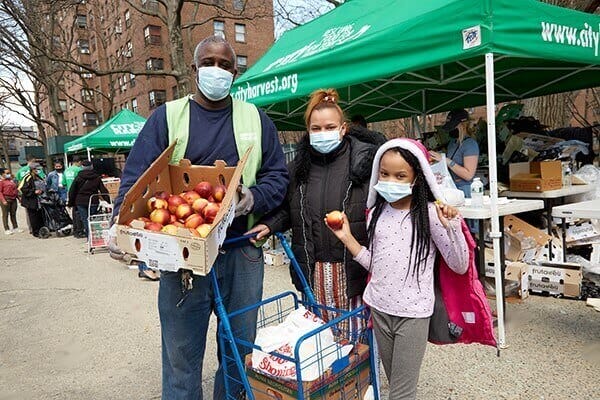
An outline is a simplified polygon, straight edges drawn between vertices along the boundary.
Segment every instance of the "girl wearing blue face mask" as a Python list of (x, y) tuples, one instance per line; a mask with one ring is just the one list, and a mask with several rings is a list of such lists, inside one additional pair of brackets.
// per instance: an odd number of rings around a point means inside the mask
[(433, 312), (434, 300), (434, 263), (438, 252), (452, 270), (459, 274), (465, 274), (469, 265), (469, 255), (466, 241), (459, 218), (448, 219), (444, 215), (443, 209), (436, 201), (442, 198), (428, 163), (428, 154), (421, 145), (409, 139), (394, 139), (383, 145), (378, 151), (374, 160), (367, 205), (370, 209), (368, 220), (368, 242), (366, 246), (357, 241), (350, 228), (352, 224), (345, 215), (342, 228), (332, 232), (347, 248), (357, 262), (370, 272), (371, 276), (363, 297), (372, 310), (374, 331), (385, 372), (390, 383), (390, 399), (414, 399), (421, 365), (427, 342), (430, 318)]
[[(377, 136), (363, 128), (359, 129), (346, 123), (344, 114), (338, 103), (339, 97), (335, 89), (316, 90), (311, 96), (305, 114), (306, 134), (299, 144), (296, 157), (289, 165), (290, 179), (286, 200), (275, 212), (265, 216), (252, 231), (258, 233), (258, 239), (268, 236), (271, 232), (292, 230), (292, 248), (314, 292), (319, 303), (339, 309), (351, 310), (362, 304), (361, 296), (366, 285), (367, 272), (359, 265), (323, 223), (324, 215), (333, 210), (342, 210), (354, 220), (350, 229), (360, 243), (367, 245), (367, 234), (365, 224), (366, 201), (369, 187), (368, 183), (373, 157), (377, 148)], [(292, 271), (292, 280), (297, 288), (301, 289), (298, 279)], [(360, 330), (361, 326), (347, 327), (353, 331)], [(327, 320), (330, 315), (323, 315)]]

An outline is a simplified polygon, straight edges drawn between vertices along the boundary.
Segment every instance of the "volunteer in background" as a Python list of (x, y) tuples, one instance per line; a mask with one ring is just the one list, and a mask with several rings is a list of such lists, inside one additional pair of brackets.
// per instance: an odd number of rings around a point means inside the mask
[[(446, 161), (449, 171), (458, 189), (464, 192), (465, 198), (471, 198), (470, 187), (477, 169), (479, 154), (479, 147), (476, 140), (470, 136), (470, 121), (468, 112), (463, 109), (455, 109), (448, 113), (445, 124), (441, 128), (449, 133), (451, 138), (447, 148)], [(430, 152), (432, 159), (436, 161), (441, 161), (441, 155), (436, 152)]]
[[(182, 157), (190, 160), (192, 164), (213, 166), (216, 160), (223, 160), (229, 165), (236, 165), (246, 149), (253, 147), (244, 171), (239, 203), (235, 211), (236, 217), (227, 233), (229, 238), (243, 235), (251, 226), (256, 214), (264, 214), (279, 206), (284, 197), (289, 180), (284, 157), (273, 122), (261, 111), (251, 104), (233, 100), (230, 94), (231, 83), (237, 72), (235, 51), (222, 37), (212, 36), (199, 43), (195, 50), (192, 68), (197, 89), (194, 95), (171, 101), (157, 108), (142, 128), (126, 162), (114, 211), (116, 217), (125, 194), (158, 156), (177, 138), (177, 142), (171, 162), (178, 162)], [(161, 272), (158, 302), (162, 339), (162, 396), (164, 400), (203, 399), (202, 386), (202, 371), (209, 319), (214, 309), (214, 298), (210, 276), (194, 276), (187, 270), (177, 272)], [(213, 272), (217, 275), (226, 310), (230, 312), (258, 302), (262, 299), (263, 271), (263, 249), (244, 241), (237, 246), (223, 249), (212, 267)], [(235, 336), (253, 343), (256, 332), (256, 311), (245, 313), (231, 320), (232, 330), (241, 334)], [(225, 398), (223, 366), (220, 365), (215, 376), (214, 393), (207, 397), (219, 400)], [(228, 380), (232, 398), (238, 398), (243, 388), (233, 380), (239, 380), (237, 370), (229, 372), (233, 379)], [(243, 357), (249, 349), (240, 349)]]
[[(78, 174), (82, 169), (81, 164), (81, 160), (78, 156), (74, 156), (72, 162), (71, 166), (66, 169), (64, 173), (65, 180), (67, 193), (68, 194), (73, 182)], [(83, 224), (82, 224), (80, 215), (76, 206), (72, 207), (73, 231), (73, 236), (76, 238), (82, 238), (86, 237)]]
[(64, 165), (60, 162), (54, 162), (54, 170), (50, 172), (46, 178), (46, 182), (47, 190), (52, 190), (58, 193), (58, 194), (64, 206), (65, 203), (66, 205), (67, 197), (66, 178), (64, 172)]
[[(16, 216), (17, 208), (17, 203), (18, 191), (16, 182), (13, 180), (9, 169), (4, 169), (0, 177), (0, 207), (2, 211), (2, 220), (5, 234), (9, 235), (13, 233), (18, 233), (23, 231), (17, 227), (18, 225)], [(13, 229), (9, 229), (9, 215)]]
[(19, 183), (18, 188), (21, 194), (21, 205), (26, 208), (31, 230), (31, 234), (36, 237), (39, 237), (39, 230), (44, 225), (43, 214), (38, 197), (43, 194), (46, 188), (45, 180), (41, 177), (42, 173), (42, 169), (40, 164), (36, 162), (31, 162), (28, 164), (29, 170)]
[[(31, 164), (34, 163), (38, 164), (35, 156), (31, 154), (28, 154), (26, 158), (27, 162), (27, 164), (21, 167), (17, 172), (15, 176), (15, 180), (16, 179), (19, 184), (23, 179), (29, 172), (31, 168)], [(41, 166), (38, 172), (40, 178), (45, 179), (45, 174)]]

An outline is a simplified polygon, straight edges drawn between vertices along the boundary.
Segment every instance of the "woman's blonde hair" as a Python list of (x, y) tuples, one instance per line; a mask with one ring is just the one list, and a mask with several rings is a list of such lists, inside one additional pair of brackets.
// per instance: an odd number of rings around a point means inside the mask
[(335, 89), (331, 88), (327, 89), (318, 89), (311, 93), (304, 117), (307, 130), (309, 130), (310, 122), (310, 118), (313, 112), (313, 111), (328, 108), (335, 108), (340, 115), (341, 121), (345, 122), (345, 116), (343, 111), (339, 105), (339, 94)]

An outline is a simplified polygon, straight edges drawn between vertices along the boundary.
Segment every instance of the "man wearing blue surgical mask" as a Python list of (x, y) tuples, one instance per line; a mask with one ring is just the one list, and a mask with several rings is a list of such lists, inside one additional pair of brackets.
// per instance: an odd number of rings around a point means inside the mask
[[(194, 51), (194, 63), (191, 67), (196, 88), (194, 94), (169, 102), (157, 108), (144, 125), (131, 151), (122, 175), (119, 193), (115, 201), (114, 216), (117, 216), (125, 194), (152, 163), (168, 146), (177, 140), (171, 163), (175, 163), (184, 158), (190, 160), (192, 164), (213, 166), (216, 160), (223, 160), (229, 165), (236, 165), (242, 156), (251, 148), (239, 189), (240, 199), (235, 211), (235, 217), (227, 233), (228, 238), (242, 235), (254, 226), (257, 217), (278, 207), (284, 198), (289, 179), (284, 157), (275, 126), (265, 113), (250, 104), (233, 99), (230, 94), (231, 85), (237, 73), (235, 52), (223, 38), (214, 36), (201, 41)], [(202, 369), (209, 319), (215, 305), (210, 277), (192, 275), (191, 271), (179, 270), (179, 272), (161, 272), (158, 304), (162, 336), (162, 399), (203, 399), (202, 386)], [(212, 267), (219, 279), (224, 305), (228, 313), (259, 302), (262, 298), (263, 266), (262, 248), (246, 241), (223, 249)], [(231, 320), (232, 331), (244, 333), (235, 337), (254, 343), (257, 313), (249, 312)], [(223, 369), (219, 368), (215, 377), (214, 393), (206, 398), (225, 399)], [(243, 388), (236, 381), (237, 370), (230, 370), (229, 391), (231, 398), (238, 398)], [(111, 242), (112, 253), (119, 254), (118, 243)]]

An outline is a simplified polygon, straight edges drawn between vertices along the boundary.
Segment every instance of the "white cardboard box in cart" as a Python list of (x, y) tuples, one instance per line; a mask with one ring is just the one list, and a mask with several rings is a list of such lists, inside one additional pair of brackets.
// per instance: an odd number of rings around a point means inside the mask
[[(177, 165), (169, 164), (174, 148), (174, 143), (163, 152), (130, 189), (125, 196), (117, 219), (117, 242), (121, 250), (133, 255), (137, 260), (144, 261), (150, 268), (168, 271), (176, 271), (181, 268), (191, 270), (195, 275), (207, 275), (219, 253), (220, 247), (225, 239), (227, 229), (232, 223), (238, 198), (237, 189), (246, 160), (250, 150), (246, 152), (236, 167), (229, 167), (222, 161), (215, 162), (215, 166), (196, 166), (184, 159)], [(158, 191), (165, 191), (175, 194), (190, 190), (200, 181), (207, 181), (214, 185), (223, 184), (227, 186), (227, 191), (209, 234), (206, 238), (193, 237), (187, 229), (179, 229), (177, 236), (128, 226), (129, 222), (139, 217), (147, 215), (146, 201)]]

